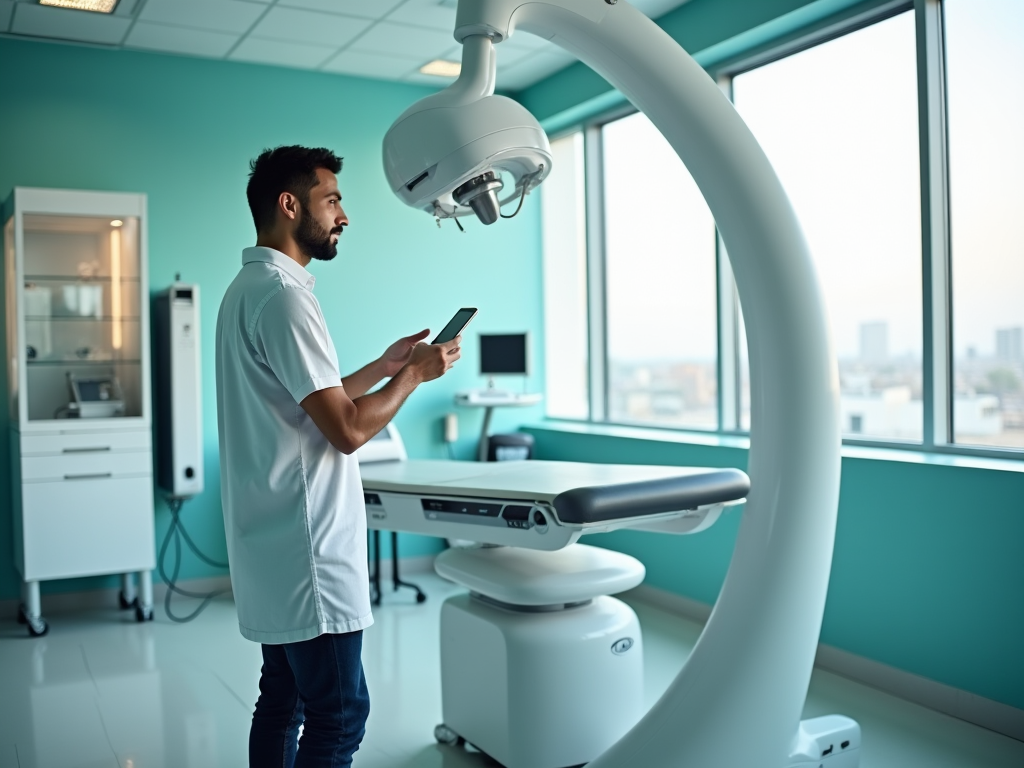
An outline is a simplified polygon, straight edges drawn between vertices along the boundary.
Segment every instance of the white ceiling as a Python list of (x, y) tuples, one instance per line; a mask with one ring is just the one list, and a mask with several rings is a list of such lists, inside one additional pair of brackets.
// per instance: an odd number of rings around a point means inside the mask
[[(114, 14), (108, 15), (38, 5), (37, 0), (0, 0), (0, 32), (14, 36), (55, 39), (210, 58), (266, 64), (441, 86), (450, 80), (418, 73), (419, 66), (439, 57), (458, 60), (461, 54), (453, 36), (456, 0), (120, 0)], [(552, 44), (522, 32), (498, 46), (498, 88), (514, 91), (527, 87), (572, 63), (576, 59)], [(654, 19), (687, 0), (632, 0), (632, 4)]]

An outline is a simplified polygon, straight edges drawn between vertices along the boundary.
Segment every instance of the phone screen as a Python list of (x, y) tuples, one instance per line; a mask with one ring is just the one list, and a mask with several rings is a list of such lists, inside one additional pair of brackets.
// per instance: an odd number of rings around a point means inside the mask
[(457, 337), (474, 316), (477, 312), (477, 308), (462, 308), (456, 312), (454, 316), (431, 343), (434, 344), (445, 343), (452, 340)]

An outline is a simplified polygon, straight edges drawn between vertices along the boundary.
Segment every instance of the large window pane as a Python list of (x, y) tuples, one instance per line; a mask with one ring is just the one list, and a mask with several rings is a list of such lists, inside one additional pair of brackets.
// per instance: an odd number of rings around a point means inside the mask
[(843, 431), (849, 437), (921, 440), (923, 432), (922, 385), (922, 326), (919, 157), (914, 19), (908, 12), (736, 77), (733, 84), (736, 106), (761, 144), (784, 184), (802, 225), (821, 278), (840, 364)]
[(586, 235), (583, 140), (582, 134), (578, 132), (552, 142), (552, 172), (541, 187), (543, 227), (546, 391), (548, 416), (585, 419), (589, 417)]
[(614, 421), (707, 429), (717, 429), (717, 356), (715, 250), (715, 226), (708, 207), (682, 162), (646, 116), (638, 114), (608, 124), (603, 128), (604, 190), (609, 418)]
[(954, 352), (954, 433), (957, 443), (1024, 448), (1024, 209), (1024, 4), (1021, 0), (946, 0), (945, 5), (951, 212)]

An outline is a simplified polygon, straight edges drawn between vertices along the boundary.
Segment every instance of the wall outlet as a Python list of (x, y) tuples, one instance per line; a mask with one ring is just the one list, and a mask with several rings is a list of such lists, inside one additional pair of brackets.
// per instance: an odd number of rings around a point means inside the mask
[(444, 415), (444, 442), (449, 443), (455, 443), (458, 439), (458, 414), (451, 412)]

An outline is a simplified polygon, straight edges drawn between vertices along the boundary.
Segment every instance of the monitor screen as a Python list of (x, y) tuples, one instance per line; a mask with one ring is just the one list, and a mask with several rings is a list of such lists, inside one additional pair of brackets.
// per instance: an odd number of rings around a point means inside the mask
[(515, 334), (480, 334), (480, 371), (482, 375), (510, 374), (521, 375), (528, 375), (527, 333), (517, 333)]

